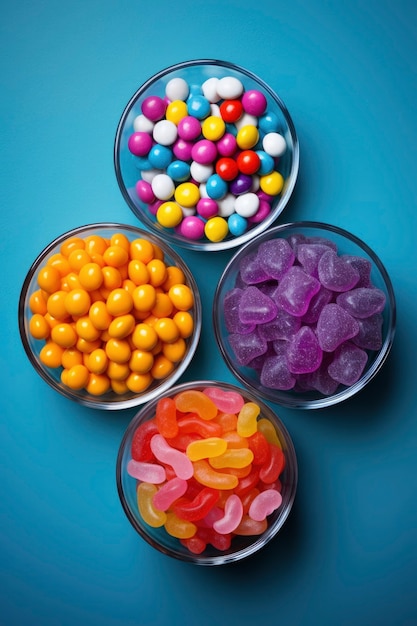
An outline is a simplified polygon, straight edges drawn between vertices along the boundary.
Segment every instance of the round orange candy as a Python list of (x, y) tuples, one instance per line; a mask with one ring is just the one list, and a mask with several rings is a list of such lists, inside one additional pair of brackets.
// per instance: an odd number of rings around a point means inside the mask
[(29, 331), (32, 336), (36, 339), (45, 339), (49, 337), (51, 330), (49, 325), (44, 316), (36, 312), (31, 318), (29, 324)]
[(158, 259), (152, 259), (146, 266), (149, 272), (150, 278), (150, 283), (155, 287), (161, 286), (165, 281), (168, 277), (167, 269), (164, 262)]
[(167, 277), (162, 286), (165, 291), (169, 291), (170, 288), (174, 285), (181, 284), (185, 284), (185, 275), (181, 268), (174, 266), (167, 266)]
[(85, 247), (86, 251), (91, 255), (89, 256), (98, 255), (103, 255), (107, 247), (107, 244), (104, 238), (98, 235), (89, 235), (84, 239)]
[(48, 260), (46, 264), (56, 268), (59, 272), (62, 278), (72, 270), (69, 264), (68, 260), (64, 255), (60, 253), (53, 254)]
[(185, 355), (187, 346), (185, 340), (181, 337), (175, 341), (170, 343), (164, 343), (162, 347), (162, 353), (170, 362), (177, 363), (183, 359)]
[(85, 315), (76, 320), (75, 329), (79, 337), (89, 342), (97, 340), (101, 336), (101, 331), (94, 326), (89, 316)]
[(159, 380), (164, 379), (172, 373), (174, 369), (174, 363), (168, 359), (162, 354), (158, 354), (155, 358), (153, 366), (150, 373), (154, 379)]
[(131, 371), (143, 374), (149, 372), (153, 365), (154, 361), (154, 357), (151, 352), (144, 351), (136, 349), (131, 354), (129, 362), (129, 366)]
[(154, 328), (158, 336), (162, 342), (169, 343), (176, 341), (179, 337), (179, 330), (172, 318), (166, 317), (165, 318), (161, 318), (155, 323)]
[(61, 361), (64, 350), (63, 348), (52, 341), (48, 341), (42, 348), (39, 355), (40, 361), (47, 367), (53, 368), (57, 368), (61, 366)]
[(127, 263), (129, 257), (128, 252), (125, 248), (115, 245), (110, 245), (106, 250), (103, 255), (103, 259), (107, 265), (113, 267), (118, 268), (122, 266)]
[(83, 363), (83, 354), (75, 348), (74, 347), (70, 348), (66, 348), (62, 354), (61, 361), (63, 367), (68, 370), (75, 365)]
[(122, 233), (115, 233), (111, 236), (110, 241), (110, 246), (117, 246), (122, 248), (128, 252), (129, 254), (130, 248), (130, 241), (126, 235)]
[(146, 264), (154, 257), (154, 248), (152, 243), (147, 240), (143, 238), (137, 238), (130, 243), (130, 255), (131, 259), (138, 259), (142, 261)]
[(88, 292), (84, 289), (72, 289), (67, 295), (65, 299), (65, 306), (69, 314), (75, 316), (82, 316), (87, 314), (89, 310), (91, 304), (91, 300)]
[(115, 317), (108, 327), (108, 332), (111, 338), (112, 337), (121, 339), (126, 337), (131, 334), (135, 326), (135, 320), (134, 316), (130, 314), (126, 314)]
[(103, 287), (110, 290), (116, 289), (121, 287), (122, 283), (122, 277), (118, 268), (112, 266), (106, 265), (102, 267), (103, 283)]
[(156, 292), (156, 300), (154, 306), (150, 312), (157, 317), (167, 317), (171, 316), (173, 309), (173, 305), (171, 300), (167, 294), (162, 292)]
[(86, 366), (82, 364), (76, 364), (70, 368), (67, 372), (65, 383), (69, 387), (74, 390), (78, 390), (84, 388), (89, 380), (90, 373)]
[(148, 324), (144, 323), (140, 323), (136, 325), (131, 337), (133, 345), (138, 349), (148, 351), (154, 348), (158, 341), (158, 336), (154, 328)]
[(130, 370), (128, 363), (118, 363), (114, 361), (109, 360), (106, 373), (111, 380), (124, 381), (129, 375), (131, 371)]
[(111, 388), (113, 392), (119, 395), (122, 395), (129, 392), (129, 388), (127, 386), (125, 381), (121, 380), (111, 379)]
[(88, 291), (92, 291), (96, 290), (100, 288), (102, 284), (104, 279), (101, 267), (98, 263), (94, 262), (88, 262), (80, 269), (79, 274), (79, 281), (82, 287)]
[(97, 374), (101, 374), (105, 372), (108, 366), (109, 361), (104, 349), (98, 348), (87, 355), (87, 366), (90, 372)]
[(152, 381), (152, 377), (149, 373), (139, 374), (141, 373), (132, 372), (126, 380), (126, 385), (129, 390), (134, 393), (141, 393), (147, 389), (151, 385)]
[(109, 377), (104, 374), (98, 374), (90, 373), (88, 382), (86, 386), (87, 392), (95, 396), (99, 396), (105, 394), (110, 388), (110, 381)]
[(30, 310), (33, 314), (38, 313), (42, 315), (45, 315), (47, 311), (47, 300), (44, 296), (41, 289), (38, 289), (31, 294), (29, 300), (29, 306)]
[(61, 275), (56, 267), (47, 265), (40, 269), (37, 279), (39, 287), (46, 292), (50, 294), (57, 291), (61, 288)]
[(62, 322), (53, 327), (51, 331), (51, 337), (54, 343), (55, 343), (63, 348), (68, 348), (74, 346), (77, 342), (78, 337), (76, 332), (72, 325), (68, 323)]
[(79, 272), (83, 266), (91, 261), (90, 255), (83, 249), (76, 249), (71, 252), (68, 257), (68, 262), (70, 266), (73, 271)]
[(133, 299), (133, 303), (136, 310), (140, 312), (150, 312), (154, 306), (156, 301), (156, 293), (155, 289), (152, 285), (148, 284), (138, 285), (134, 291), (132, 295)]
[(113, 318), (108, 311), (106, 303), (102, 301), (96, 301), (90, 306), (88, 314), (94, 326), (98, 329), (102, 331), (106, 330), (109, 326)]
[(191, 336), (193, 332), (194, 328), (194, 320), (191, 314), (187, 311), (179, 311), (172, 317), (179, 330), (181, 337), (185, 339)]
[(181, 311), (187, 311), (192, 308), (194, 302), (194, 298), (191, 288), (184, 284), (177, 284), (170, 287), (168, 294), (175, 308)]
[(119, 339), (112, 338), (107, 341), (105, 346), (105, 350), (108, 357), (111, 361), (115, 361), (117, 363), (126, 363), (129, 361), (131, 354), (131, 349), (127, 340), (123, 339), (119, 340)]
[(53, 317), (58, 320), (65, 320), (69, 315), (65, 304), (67, 292), (63, 290), (58, 290), (50, 295), (47, 302), (47, 310), (49, 314)]
[(135, 285), (141, 285), (149, 282), (150, 278), (150, 274), (147, 266), (144, 262), (139, 259), (132, 259), (128, 264), (128, 275)]
[(132, 296), (129, 292), (122, 288), (116, 288), (111, 291), (106, 301), (106, 305), (108, 313), (113, 316), (124, 315), (129, 314), (133, 306), (134, 301)]
[(60, 252), (66, 257), (69, 257), (70, 253), (75, 250), (80, 249), (85, 249), (85, 243), (83, 239), (79, 237), (75, 236), (69, 238), (61, 244)]

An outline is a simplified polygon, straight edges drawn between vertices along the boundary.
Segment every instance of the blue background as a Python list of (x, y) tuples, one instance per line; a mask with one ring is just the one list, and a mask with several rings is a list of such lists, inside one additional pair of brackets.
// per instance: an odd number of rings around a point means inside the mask
[[(416, 289), (417, 60), (416, 3), (404, 0), (287, 0), (186, 2), (115, 0), (36, 1), (2, 2), (0, 26), (1, 136), (0, 226), (1, 266), (1, 376), (2, 396), (0, 444), (0, 623), (7, 626), (34, 625), (191, 625), (275, 623), (297, 626), (412, 626), (417, 624), (416, 577), (416, 527), (417, 426), (416, 397), (417, 306)], [(128, 99), (148, 77), (170, 64), (194, 58), (218, 58), (242, 65), (261, 76), (284, 100), (293, 118), (300, 139), (301, 163), (297, 188), (280, 221), (317, 220), (339, 225), (365, 240), (381, 258), (391, 276), (398, 303), (397, 335), (387, 364), (367, 389), (341, 406), (310, 412), (277, 408), (294, 441), (299, 461), (299, 486), (295, 506), (282, 532), (264, 551), (242, 563), (222, 568), (200, 568), (160, 555), (136, 535), (121, 509), (115, 485), (115, 463), (119, 442), (135, 411), (103, 412), (80, 407), (54, 393), (33, 370), (19, 342), (16, 308), (22, 283), (32, 261), (50, 240), (73, 227), (95, 221), (116, 221), (138, 225), (117, 187), (113, 165), (113, 142), (118, 120)], [(221, 271), (233, 252), (206, 255), (183, 251), (184, 258), (192, 264), (203, 297), (204, 331), (198, 351), (184, 380), (213, 377), (233, 382), (214, 342), (211, 321), (212, 296)]]

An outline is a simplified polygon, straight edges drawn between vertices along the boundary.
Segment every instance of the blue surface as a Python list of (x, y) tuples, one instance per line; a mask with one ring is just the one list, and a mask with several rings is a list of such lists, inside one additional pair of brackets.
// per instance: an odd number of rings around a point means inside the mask
[[(2, 281), (0, 309), (3, 347), (1, 354), (2, 406), (0, 428), (0, 622), (2, 626), (185, 625), (276, 623), (294, 626), (413, 626), (417, 623), (416, 578), (416, 516), (417, 430), (415, 356), (417, 349), (416, 255), (417, 71), (416, 4), (409, 0), (327, 0), (280, 0), (179, 3), (161, 1), (153, 5), (125, 0), (79, 0), (64, 2), (22, 0), (16, 4), (3, 2), (0, 25), (1, 137), (1, 229)], [(136, 222), (117, 188), (112, 159), (114, 134), (121, 112), (134, 91), (151, 75), (170, 64), (193, 58), (221, 58), (244, 66), (258, 74), (280, 94), (292, 116), (299, 135), (301, 154), (299, 181), (283, 221), (307, 219), (329, 222), (352, 231), (376, 250), (391, 276), (398, 303), (398, 325), (393, 350), (382, 372), (364, 392), (341, 406), (313, 412), (277, 409), (292, 436), (299, 459), (299, 488), (295, 506), (281, 534), (261, 553), (240, 564), (223, 568), (198, 568), (161, 555), (136, 536), (120, 506), (115, 485), (115, 462), (118, 445), (135, 410), (109, 414), (80, 407), (52, 392), (31, 367), (20, 344), (17, 325), (17, 303), (22, 282), (32, 261), (49, 241), (72, 227), (94, 221)], [(233, 382), (212, 339), (211, 314), (212, 291), (231, 253), (211, 254), (209, 266), (203, 254), (186, 252), (202, 291), (205, 316), (203, 338), (186, 379), (215, 377)]]

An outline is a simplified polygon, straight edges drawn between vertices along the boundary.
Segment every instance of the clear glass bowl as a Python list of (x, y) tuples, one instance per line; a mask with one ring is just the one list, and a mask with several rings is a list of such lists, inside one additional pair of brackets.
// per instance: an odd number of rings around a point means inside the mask
[[(124, 198), (136, 217), (152, 231), (160, 235), (173, 244), (196, 250), (212, 251), (228, 249), (241, 245), (267, 229), (280, 215), (288, 203), (297, 179), (299, 163), (299, 146), (295, 128), (286, 106), (275, 92), (260, 78), (246, 69), (227, 62), (203, 59), (183, 62), (162, 70), (144, 83), (132, 97), (123, 112), (117, 128), (114, 147), (114, 161), (117, 180)], [(166, 85), (172, 78), (182, 78), (192, 87), (199, 87), (209, 78), (236, 77), (243, 83), (245, 90), (259, 90), (265, 95), (267, 102), (267, 111), (273, 115), (279, 133), (285, 138), (286, 148), (284, 154), (280, 156), (277, 168), (284, 178), (284, 187), (271, 203), (271, 212), (259, 223), (249, 223), (246, 232), (234, 236), (229, 233), (222, 241), (212, 241), (206, 237), (196, 240), (185, 237), (174, 228), (161, 226), (146, 204), (139, 199), (136, 189), (136, 184), (141, 177), (141, 171), (136, 159), (128, 149), (128, 141), (134, 130), (134, 121), (141, 113), (141, 107), (145, 99), (150, 96), (158, 96), (164, 99)], [(226, 127), (226, 132), (231, 132), (232, 124)], [(261, 139), (265, 131), (260, 131)]]
[[(140, 409), (129, 425), (122, 440), (117, 458), (116, 471), (117, 488), (122, 506), (130, 522), (139, 535), (153, 547), (168, 556), (199, 565), (213, 566), (231, 563), (245, 558), (255, 553), (268, 544), (279, 532), (290, 513), (297, 489), (298, 469), (295, 450), (288, 431), (273, 410), (250, 391), (227, 383), (203, 380), (185, 383), (166, 391)], [(260, 417), (270, 421), (274, 427), (281, 447), (284, 453), (286, 462), (284, 470), (280, 476), (282, 501), (282, 505), (269, 516), (267, 529), (261, 534), (256, 536), (234, 536), (228, 549), (224, 551), (219, 551), (208, 544), (205, 550), (200, 554), (191, 553), (178, 539), (168, 534), (163, 526), (155, 528), (145, 523), (138, 510), (137, 495), (137, 487), (140, 483), (128, 473), (127, 466), (131, 458), (132, 437), (139, 426), (154, 418), (158, 398), (173, 397), (183, 391), (192, 390), (201, 391), (209, 387), (221, 388), (225, 392), (232, 392), (241, 394), (246, 402), (255, 402), (260, 408)]]
[[(214, 296), (213, 311), (213, 321), (215, 336), (221, 353), (228, 367), (241, 384), (248, 387), (265, 399), (289, 408), (312, 409), (327, 407), (348, 399), (364, 388), (378, 373), (386, 360), (393, 342), (396, 323), (396, 306), (393, 288), (389, 277), (380, 259), (366, 244), (354, 235), (338, 227), (322, 223), (305, 221), (278, 226), (257, 237), (239, 250), (228, 263), (220, 279)], [(291, 389), (273, 388), (269, 380), (267, 386), (261, 382), (261, 368), (263, 364), (264, 355), (247, 365), (241, 354), (238, 360), (236, 349), (231, 348), (234, 340), (230, 321), (228, 329), (225, 318), (225, 298), (236, 287), (248, 287), (242, 281), (240, 273), (242, 267), (255, 257), (261, 245), (277, 239), (287, 239), (295, 251), (299, 237), (310, 238), (323, 238), (333, 243), (339, 257), (344, 255), (361, 257), (370, 270), (370, 283), (385, 294), (385, 306), (377, 323), (382, 323), (379, 337), (372, 350), (363, 349), (368, 353), (368, 359), (359, 379), (349, 386), (340, 384), (336, 389), (331, 389), (332, 385), (316, 383), (313, 389), (309, 375), (300, 376), (296, 385)], [(271, 295), (279, 284), (278, 280), (265, 283), (267, 292)], [(296, 322), (297, 326), (310, 325), (316, 333), (317, 322), (308, 321)], [(278, 344), (278, 351), (285, 350), (289, 343), (284, 341)], [(323, 367), (329, 367), (324, 362), (329, 357), (323, 353)], [(272, 349), (269, 340), (267, 350)], [(263, 288), (261, 283), (254, 286)], [(335, 300), (335, 294), (331, 301)]]
[[(138, 406), (156, 397), (174, 384), (185, 371), (190, 364), (197, 347), (201, 333), (202, 311), (199, 290), (191, 271), (179, 255), (165, 242), (155, 235), (133, 226), (115, 223), (97, 223), (78, 227), (59, 236), (42, 251), (31, 266), (23, 283), (18, 306), (18, 321), (20, 334), (23, 345), (29, 359), (38, 374), (55, 390), (67, 398), (86, 406), (99, 409), (116, 410)], [(61, 380), (62, 367), (47, 368), (40, 360), (40, 353), (45, 343), (45, 339), (35, 339), (30, 331), (30, 321), (33, 315), (29, 303), (31, 297), (39, 288), (37, 280), (40, 269), (44, 267), (52, 256), (60, 252), (61, 246), (73, 238), (84, 238), (96, 235), (109, 240), (113, 234), (122, 234), (130, 241), (142, 238), (155, 245), (163, 252), (165, 265), (174, 265), (181, 269), (185, 276), (185, 282), (193, 293), (194, 303), (190, 312), (193, 318), (193, 332), (186, 340), (186, 349), (183, 358), (175, 363), (174, 369), (166, 378), (155, 379), (146, 390), (140, 393), (129, 391), (122, 393), (116, 393), (111, 390), (101, 395), (90, 394), (84, 389), (73, 389), (63, 384)]]

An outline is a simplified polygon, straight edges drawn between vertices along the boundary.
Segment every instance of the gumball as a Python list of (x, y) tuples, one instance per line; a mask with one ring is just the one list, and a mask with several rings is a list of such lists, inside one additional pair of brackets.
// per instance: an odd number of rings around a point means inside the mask
[(227, 76), (220, 79), (217, 84), (217, 92), (220, 97), (225, 100), (230, 99), (235, 99), (240, 97), (244, 91), (244, 87), (242, 83), (237, 77)]
[(188, 111), (189, 115), (195, 117), (200, 120), (206, 118), (210, 113), (210, 102), (202, 95), (193, 95), (188, 98), (187, 103)]
[(182, 183), (176, 187), (174, 195), (176, 201), (181, 206), (186, 208), (195, 207), (200, 197), (199, 189), (194, 183), (186, 182)]
[(284, 180), (281, 174), (276, 171), (270, 172), (270, 174), (260, 177), (260, 186), (263, 191), (272, 196), (276, 196), (282, 191), (284, 184)]
[(251, 189), (252, 185), (252, 177), (241, 173), (231, 182), (229, 188), (232, 193), (236, 195), (239, 195), (247, 192)]
[(269, 174), (273, 171), (275, 164), (274, 158), (262, 150), (258, 150), (256, 153), (258, 156), (260, 163), (258, 170), (258, 174), (261, 175)]
[(259, 200), (258, 196), (254, 193), (249, 192), (241, 195), (236, 198), (235, 205), (235, 210), (237, 214), (245, 218), (248, 218), (254, 215), (257, 211), (259, 207)]
[(246, 218), (241, 215), (234, 213), (228, 219), (228, 227), (231, 234), (236, 237), (243, 235), (246, 231), (248, 226), (248, 222)]
[(243, 112), (243, 106), (241, 100), (225, 100), (220, 106), (220, 113), (223, 120), (227, 123), (235, 123), (241, 116)]
[(284, 137), (278, 133), (272, 132), (265, 135), (262, 141), (262, 145), (265, 152), (273, 157), (279, 157), (285, 152), (286, 148), (286, 142)]
[(215, 200), (217, 200), (225, 196), (228, 189), (227, 184), (218, 174), (214, 174), (207, 180), (206, 187), (206, 191), (209, 197)]
[(236, 139), (237, 145), (243, 150), (249, 149), (255, 146), (259, 138), (259, 134), (258, 130), (256, 126), (250, 125), (244, 125), (238, 132)]
[(191, 116), (185, 116), (179, 121), (178, 126), (178, 136), (183, 139), (187, 141), (191, 141), (198, 138), (201, 133), (201, 124), (199, 120), (195, 117)]
[(230, 157), (221, 157), (216, 163), (216, 172), (222, 179), (226, 181), (230, 181), (234, 179), (239, 173), (238, 162)]
[(184, 101), (186, 100), (189, 94), (189, 88), (188, 84), (184, 79), (180, 77), (176, 77), (169, 80), (165, 88), (165, 94), (167, 98), (171, 101), (181, 100)]
[(199, 163), (205, 164), (212, 163), (215, 159), (217, 155), (217, 149), (215, 143), (211, 141), (206, 139), (202, 139), (194, 144), (191, 150), (191, 156), (193, 160)]
[(158, 223), (167, 228), (173, 228), (179, 224), (183, 218), (183, 214), (180, 206), (175, 202), (169, 201), (164, 203), (159, 207), (157, 211), (156, 216)]
[(212, 77), (203, 82), (202, 87), (202, 92), (205, 98), (211, 103), (216, 103), (220, 99), (217, 91), (217, 87), (219, 80), (217, 77)]
[(258, 90), (249, 90), (244, 93), (242, 97), (242, 102), (243, 108), (248, 114), (254, 115), (258, 117), (264, 114), (267, 106), (267, 102), (266, 98), (264, 94)]
[(184, 182), (189, 179), (190, 173), (190, 168), (189, 164), (184, 161), (178, 160), (174, 160), (168, 165), (167, 170), (167, 175), (171, 177), (175, 182)]
[(142, 156), (147, 155), (152, 146), (152, 137), (148, 133), (140, 132), (135, 132), (129, 137), (128, 142), (128, 147), (131, 153), (137, 156)]
[(184, 161), (188, 161), (191, 157), (192, 149), (194, 144), (190, 141), (187, 141), (179, 137), (174, 144), (172, 149), (174, 154), (177, 159)]
[(266, 113), (259, 118), (259, 124), (258, 122), (259, 129), (265, 133), (276, 132), (279, 130), (279, 121), (278, 117), (275, 113), (271, 111), (267, 111)]
[(158, 143), (164, 146), (169, 146), (173, 144), (177, 138), (177, 126), (172, 122), (168, 120), (159, 120), (155, 125), (153, 131), (153, 139)]
[(148, 159), (152, 166), (154, 168), (162, 170), (167, 168), (171, 162), (173, 157), (172, 150), (166, 146), (158, 144), (155, 144), (150, 150), (148, 154)]
[(205, 224), (204, 220), (197, 216), (186, 216), (182, 221), (179, 226), (178, 231), (181, 235), (188, 239), (193, 240), (199, 240), (204, 236), (204, 232)]
[(221, 139), (216, 142), (217, 152), (222, 156), (226, 157), (230, 157), (234, 155), (236, 151), (237, 147), (236, 139), (234, 135), (230, 133), (225, 133)]
[(251, 150), (244, 150), (238, 155), (236, 160), (238, 169), (241, 173), (249, 175), (253, 174), (257, 172), (260, 166), (260, 159), (258, 155), (255, 151)]
[(166, 104), (163, 99), (157, 96), (148, 96), (143, 102), (141, 106), (142, 113), (150, 120), (155, 122), (156, 121), (161, 120), (164, 116), (166, 108)]
[(207, 197), (203, 197), (199, 199), (196, 208), (197, 212), (202, 218), (207, 219), (214, 216), (218, 214), (218, 205), (217, 201), (211, 198)]
[(168, 200), (173, 196), (175, 188), (174, 182), (172, 180), (167, 174), (157, 174), (153, 179), (151, 184), (152, 190), (156, 198), (162, 200)]
[(223, 218), (218, 216), (210, 219), (206, 222), (205, 227), (205, 234), (208, 239), (213, 242), (218, 242), (223, 240), (227, 236), (228, 232), (228, 222)]
[(205, 183), (212, 174), (213, 174), (214, 168), (212, 164), (204, 164), (193, 161), (190, 166), (190, 174), (193, 180), (199, 183)]
[(187, 115), (188, 111), (186, 103), (180, 100), (176, 100), (169, 103), (167, 107), (165, 116), (167, 120), (172, 122), (178, 126), (179, 121)]
[(226, 126), (222, 118), (218, 117), (214, 115), (209, 115), (203, 122), (201, 128), (203, 136), (207, 139), (211, 141), (216, 141), (220, 139), (224, 134)]
[(135, 186), (137, 195), (141, 201), (148, 204), (154, 202), (156, 198), (154, 194), (150, 183), (142, 179), (140, 179)]

